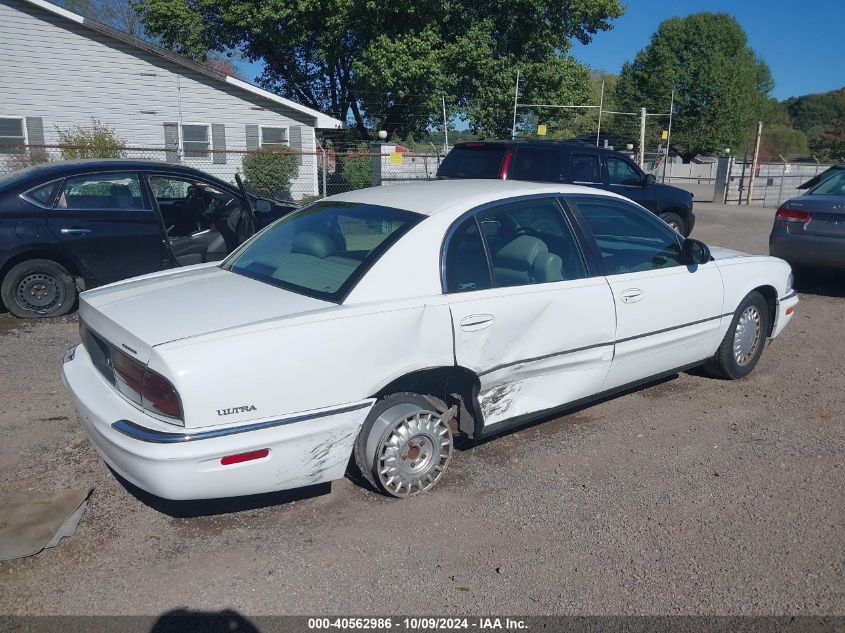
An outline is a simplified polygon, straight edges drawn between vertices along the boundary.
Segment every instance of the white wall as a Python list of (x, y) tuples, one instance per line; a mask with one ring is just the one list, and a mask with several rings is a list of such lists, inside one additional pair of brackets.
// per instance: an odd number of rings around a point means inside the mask
[[(0, 0), (0, 116), (42, 117), (46, 145), (57, 143), (56, 129), (88, 124), (92, 116), (112, 128), (132, 147), (164, 147), (164, 122), (224, 124), (226, 149), (246, 150), (246, 125), (302, 126), (302, 152), (315, 152), (314, 118), (232, 86), (18, 0)], [(317, 194), (317, 161), (305, 156), (298, 177), (291, 188), (297, 196)], [(214, 164), (211, 158), (185, 162), (229, 181), (241, 167), (241, 155), (229, 155), (225, 164)], [(163, 160), (163, 152), (149, 157)]]

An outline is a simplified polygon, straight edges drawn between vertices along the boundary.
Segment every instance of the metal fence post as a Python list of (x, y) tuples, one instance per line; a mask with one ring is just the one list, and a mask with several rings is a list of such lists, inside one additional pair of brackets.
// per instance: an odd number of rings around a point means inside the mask
[(783, 161), (783, 170), (781, 179), (780, 184), (777, 205), (779, 207), (781, 203), (782, 194), (784, 181), (786, 176), (787, 168), (787, 162), (783, 156), (779, 154), (779, 158)]

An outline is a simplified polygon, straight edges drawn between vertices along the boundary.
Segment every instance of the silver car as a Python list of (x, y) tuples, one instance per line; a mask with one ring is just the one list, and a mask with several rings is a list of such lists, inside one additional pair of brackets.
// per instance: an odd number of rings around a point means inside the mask
[(803, 195), (785, 201), (777, 211), (769, 240), (770, 253), (787, 261), (795, 268), (808, 267), (845, 270), (845, 168), (835, 168)]

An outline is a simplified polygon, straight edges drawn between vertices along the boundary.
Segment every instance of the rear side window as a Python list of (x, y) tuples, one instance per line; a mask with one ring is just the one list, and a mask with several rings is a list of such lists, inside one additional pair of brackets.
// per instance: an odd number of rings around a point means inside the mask
[(62, 209), (101, 210), (144, 210), (145, 208), (138, 175), (134, 173), (118, 173), (108, 174), (98, 173), (81, 176), (70, 177), (65, 180), (63, 189), (56, 206)]
[(447, 292), (453, 293), (466, 292), (491, 288), (492, 284), (487, 257), (475, 217), (470, 217), (454, 233), (449, 243), (449, 248), (446, 259), (446, 284)]
[(439, 168), (437, 174), (438, 178), (498, 179), (507, 150), (505, 145), (486, 143), (472, 143), (470, 144), (457, 146), (450, 151), (444, 159)]
[(592, 154), (574, 153), (570, 159), (570, 181), (574, 184), (602, 184), (599, 159), (596, 154)]
[(557, 149), (546, 147), (519, 147), (516, 151), (511, 168), (510, 178), (514, 180), (544, 182), (565, 182), (565, 177), (562, 168), (561, 152)]

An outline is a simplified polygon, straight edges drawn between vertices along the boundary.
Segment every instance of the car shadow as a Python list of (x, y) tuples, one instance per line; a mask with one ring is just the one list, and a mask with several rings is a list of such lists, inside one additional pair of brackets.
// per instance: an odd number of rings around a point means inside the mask
[(193, 518), (231, 514), (273, 506), (277, 506), (322, 496), (331, 493), (331, 483), (318, 484), (289, 490), (228, 498), (176, 501), (161, 498), (143, 490), (125, 479), (118, 473), (110, 468), (111, 472), (122, 486), (135, 498), (155, 510), (173, 518)]
[(228, 609), (215, 612), (206, 612), (183, 609), (175, 609), (161, 615), (150, 629), (150, 633), (260, 633), (260, 629), (255, 624), (235, 610)]
[(841, 271), (814, 269), (799, 269), (793, 272), (795, 277), (794, 284), (794, 289), (800, 294), (809, 294), (828, 297), (839, 298), (845, 297), (845, 271)]

